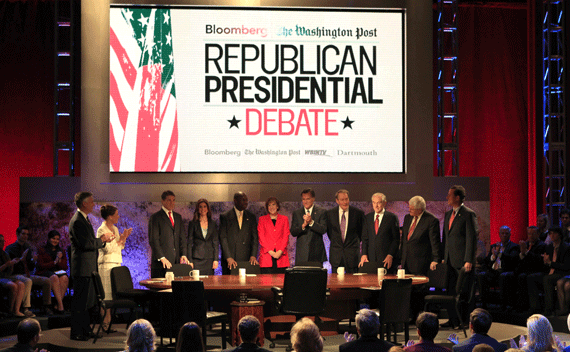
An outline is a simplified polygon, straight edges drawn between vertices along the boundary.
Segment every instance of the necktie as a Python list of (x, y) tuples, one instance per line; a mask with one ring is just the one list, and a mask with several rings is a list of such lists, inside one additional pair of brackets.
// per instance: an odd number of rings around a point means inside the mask
[(239, 226), (240, 230), (242, 228), (243, 216), (243, 212), (241, 211), (239, 212), (238, 221)]
[(169, 214), (169, 218), (173, 227), (174, 227), (174, 221), (172, 216), (172, 212), (170, 211), (167, 213)]
[(414, 216), (414, 219), (412, 224), (408, 232), (408, 236), (407, 239), (409, 240), (413, 233), (417, 224), (417, 216)]
[(340, 225), (341, 233), (341, 235), (343, 243), (344, 243), (345, 239), (346, 221), (346, 217), (345, 215), (346, 211), (343, 211), (343, 212)]
[(450, 229), (452, 224), (455, 217), (455, 210), (453, 210), (451, 216), (449, 220), (449, 229)]
[(375, 230), (375, 234), (379, 233), (378, 232), (379, 224), (379, 214), (376, 214), (375, 223), (374, 221)]

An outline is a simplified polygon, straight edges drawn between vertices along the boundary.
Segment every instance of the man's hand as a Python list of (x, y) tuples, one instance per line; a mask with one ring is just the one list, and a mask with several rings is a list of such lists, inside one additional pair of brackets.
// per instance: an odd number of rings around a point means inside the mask
[(6, 263), (8, 266), (12, 266), (16, 264), (20, 261), (20, 258), (15, 258), (11, 260)]
[(258, 261), (257, 260), (254, 256), (251, 256), (249, 261), (251, 265), (259, 265)]
[(217, 269), (217, 268), (219, 264), (219, 262), (217, 261), (213, 261), (212, 269), (215, 269), (213, 270)]
[(106, 243), (111, 242), (114, 238), (114, 234), (112, 233), (105, 233), (100, 237), (101, 241)]
[(227, 261), (228, 265), (228, 269), (230, 269), (230, 270), (237, 267), (237, 262), (232, 258), (228, 258)]
[(368, 257), (367, 255), (362, 255), (361, 258), (360, 263), (359, 261), (358, 267), (362, 267), (364, 262), (369, 262)]
[(519, 348), (521, 349), (526, 346), (527, 343), (525, 338), (524, 335), (520, 335), (519, 342)]
[(465, 272), (470, 272), (472, 269), (472, 263), (468, 262), (467, 262), (464, 264)]
[(525, 241), (521, 240), (519, 241), (520, 253), (525, 254), (526, 254), (527, 250), (527, 243)]
[(304, 221), (303, 226), (303, 228), (307, 226), (311, 223), (312, 219), (311, 215), (307, 214), (306, 213), (303, 217)]
[(355, 338), (356, 338), (354, 334), (351, 334), (347, 331), (346, 331), (343, 336), (346, 342), (349, 342), (355, 340)]
[(543, 255), (542, 253), (544, 263), (548, 265), (552, 264), (551, 263), (551, 260), (549, 255), (545, 253)]
[(492, 251), (492, 255), (496, 257), (497, 257), (500, 251), (500, 247), (498, 246), (493, 246)]
[(161, 258), (160, 260), (163, 266), (163, 268), (169, 269), (173, 266), (172, 265), (169, 260), (165, 258)]
[(406, 347), (413, 346), (415, 343), (415, 341), (411, 339), (406, 343)]
[(430, 270), (435, 271), (438, 263), (434, 261), (430, 263)]
[(459, 341), (458, 340), (457, 334), (453, 333), (452, 334), (451, 333), (447, 339), (448, 340), (454, 344), (458, 344)]
[(383, 260), (383, 264), (386, 269), (390, 269), (392, 265), (393, 257), (391, 255), (387, 255), (385, 259)]
[(181, 256), (180, 261), (181, 264), (188, 264), (192, 266), (193, 268), (193, 263), (192, 265), (186, 256)]
[(26, 257), (28, 253), (30, 250), (30, 248), (29, 248), (25, 250), (22, 255), (19, 259), (21, 261), (25, 261), (26, 259)]

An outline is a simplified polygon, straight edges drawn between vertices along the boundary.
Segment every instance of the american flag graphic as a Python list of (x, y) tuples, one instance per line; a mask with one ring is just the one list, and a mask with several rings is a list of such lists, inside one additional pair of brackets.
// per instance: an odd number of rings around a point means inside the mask
[(180, 170), (180, 161), (178, 155), (178, 126), (174, 74), (174, 64), (172, 46), (172, 34), (170, 9), (154, 9), (146, 8), (124, 9), (114, 8), (111, 12), (110, 49), (110, 171), (147, 172), (168, 172)]

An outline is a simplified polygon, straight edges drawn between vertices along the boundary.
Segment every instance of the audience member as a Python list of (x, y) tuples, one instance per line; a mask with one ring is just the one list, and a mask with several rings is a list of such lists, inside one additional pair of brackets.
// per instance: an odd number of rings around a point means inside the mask
[(554, 290), (558, 280), (570, 273), (570, 247), (567, 243), (562, 241), (562, 229), (558, 227), (549, 228), (549, 233), (552, 243), (547, 245), (545, 254), (543, 256), (543, 261), (545, 265), (549, 267), (547, 275), (540, 273), (536, 273), (528, 276), (528, 281), (530, 302), (530, 306), (533, 312), (539, 311), (540, 298), (539, 294), (541, 285), (543, 286), (545, 307), (544, 311), (545, 315), (552, 315), (554, 311)]
[(560, 220), (560, 225), (562, 229), (562, 240), (565, 242), (570, 242), (570, 209), (566, 208), (562, 208), (564, 209), (561, 209), (559, 214)]
[(453, 352), (471, 352), (476, 345), (483, 343), (492, 346), (495, 352), (503, 352), (508, 348), (507, 345), (500, 343), (495, 339), (487, 335), (492, 323), (492, 316), (485, 310), (477, 307), (470, 315), (470, 320), (469, 327), (472, 335), (466, 340), (451, 347)]
[(404, 348), (401, 346), (394, 346), (390, 348), (388, 352), (404, 352)]
[(439, 330), (439, 322), (437, 317), (434, 313), (424, 312), (419, 314), (416, 320), (416, 326), (418, 335), (420, 339), (420, 342), (404, 348), (404, 351), (409, 352), (451, 352), (449, 348), (434, 344), (434, 340)]
[(549, 352), (553, 351), (560, 352), (563, 350), (555, 341), (552, 327), (549, 321), (545, 316), (538, 314), (534, 314), (527, 319), (528, 340), (525, 346), (522, 346), (521, 349), (526, 352)]
[(291, 329), (291, 343), (292, 347), (295, 352), (323, 352), (323, 339), (317, 326), (311, 319), (305, 317), (298, 321)]
[(189, 322), (184, 325), (180, 329), (178, 337), (176, 341), (176, 352), (206, 352), (202, 336), (202, 331), (199, 325), (193, 322)]
[[(114, 239), (101, 248), (99, 248), (98, 265), (98, 269), (103, 286), (104, 291), (107, 299), (112, 297), (111, 270), (115, 267), (119, 267), (122, 263), (122, 249), (124, 249), (127, 238), (132, 233), (132, 228), (126, 229), (119, 236), (119, 231), (116, 225), (119, 221), (119, 217), (118, 209), (112, 205), (107, 204), (102, 206), (100, 210), (101, 216), (104, 220), (96, 232), (99, 239), (103, 234), (113, 233)], [(101, 311), (101, 314), (105, 316), (102, 327), (104, 332), (108, 333), (117, 332), (110, 327), (111, 319), (111, 310), (107, 309), (106, 313)]]
[(539, 239), (544, 242), (550, 242), (548, 235), (549, 223), (550, 225), (549, 219), (547, 214), (543, 213), (544, 214), (539, 214), (537, 217), (537, 226), (539, 235)]
[(212, 219), (212, 215), (209, 203), (207, 199), (202, 198), (197, 201), (192, 221), (190, 221), (188, 231), (188, 254), (191, 266), (199, 271), (201, 275), (214, 275), (214, 270), (219, 266), (219, 256), (220, 252), (219, 245), (219, 234), (216, 222)]
[(258, 223), (258, 232), (260, 248), (259, 259), (260, 268), (262, 274), (281, 273), (285, 273), (285, 269), (289, 266), (289, 259), (287, 251), (287, 247), (290, 233), (289, 222), (288, 217), (277, 213), (280, 209), (280, 201), (275, 197), (271, 197), (266, 200), (265, 206), (268, 214), (260, 217)]
[(495, 352), (495, 350), (491, 346), (487, 344), (482, 343), (477, 345), (473, 348), (473, 352)]
[(153, 327), (150, 322), (144, 319), (138, 319), (133, 322), (129, 327), (126, 334), (127, 336), (125, 348), (124, 352), (150, 352), (155, 351), (156, 345), (156, 336), (155, 331)]
[(19, 311), (26, 292), (26, 288), (23, 282), (14, 278), (10, 278), (13, 270), (13, 266), (17, 263), (19, 259), (10, 259), (9, 255), (3, 250), (5, 242), (4, 236), (0, 234), (0, 287), (1, 287), (9, 292), (8, 296), (9, 306), (8, 308), (11, 314), (17, 317), (24, 317), (25, 315)]
[(382, 340), (378, 339), (379, 325), (379, 317), (374, 311), (367, 309), (361, 309), (356, 315), (355, 319), (357, 331), (360, 336), (360, 338), (343, 344), (339, 346), (339, 351), (342, 352), (370, 351), (387, 352), (395, 344)]
[(219, 236), (222, 249), (222, 270), (223, 274), (229, 274), (232, 268), (237, 268), (237, 261), (249, 261), (251, 265), (259, 265), (257, 258), (259, 242), (258, 243), (257, 221), (256, 216), (247, 210), (248, 204), (248, 196), (243, 192), (238, 192), (234, 194), (234, 207), (228, 211), (220, 215), (220, 232)]
[[(570, 329), (570, 313), (567, 318), (567, 324), (569, 331)], [(570, 345), (568, 346), (566, 346), (563, 350), (563, 352), (570, 352)]]
[(260, 327), (261, 326), (259, 320), (255, 317), (251, 315), (245, 315), (238, 323), (238, 329), (242, 343), (235, 348), (226, 350), (228, 352), (270, 352), (265, 349), (258, 346), (257, 343), (258, 335)]
[(326, 210), (314, 204), (315, 198), (315, 192), (312, 188), (303, 189), (301, 194), (302, 198), (302, 207), (294, 211), (292, 215), (291, 228), (291, 235), (296, 238), (296, 245), (295, 262), (297, 266), (299, 263), (314, 262), (318, 262), (322, 263), (327, 261), (326, 252), (323, 239), (323, 235), (327, 232), (326, 223)]
[(45, 349), (39, 350), (34, 347), (38, 344), (40, 337), (41, 328), (39, 323), (36, 319), (28, 318), (23, 320), (18, 324), (17, 329), (17, 344), (9, 348), (4, 349), (0, 350), (0, 352), (49, 352)]
[[(26, 291), (30, 293), (32, 284), (41, 286), (42, 290), (42, 298), (45, 312), (48, 315), (54, 314), (49, 307), (51, 304), (51, 286), (50, 279), (45, 277), (31, 274), (34, 270), (37, 259), (37, 255), (33, 254), (33, 249), (31, 245), (28, 241), (29, 231), (28, 227), (21, 226), (16, 229), (17, 241), (6, 247), (6, 251), (12, 259), (17, 258), (21, 259), (13, 267), (13, 278), (23, 282), (26, 286)], [(30, 294), (25, 294), (23, 303), (24, 309), (24, 314), (29, 317), (36, 316), (29, 310), (31, 307)], [(29, 286), (30, 291), (27, 290)]]
[(511, 229), (507, 226), (501, 226), (499, 230), (500, 241), (492, 245), (488, 254), (484, 261), (484, 269), (478, 275), (480, 279), (481, 287), (481, 300), (484, 306), (489, 299), (490, 287), (499, 285), (501, 304), (503, 308), (507, 306), (508, 301), (512, 299), (510, 293), (514, 290), (507, 286), (513, 281), (509, 279), (513, 274), (516, 269), (519, 259), (520, 247), (510, 240), (511, 234)]
[(68, 265), (66, 256), (63, 249), (59, 245), (61, 236), (59, 232), (55, 230), (51, 230), (48, 234), (48, 240), (45, 246), (38, 249), (38, 259), (37, 263), (36, 274), (50, 279), (51, 287), (52, 290), (57, 303), (55, 310), (56, 313), (60, 314), (64, 313), (63, 297), (64, 297), (68, 287), (69, 281), (67, 274)]

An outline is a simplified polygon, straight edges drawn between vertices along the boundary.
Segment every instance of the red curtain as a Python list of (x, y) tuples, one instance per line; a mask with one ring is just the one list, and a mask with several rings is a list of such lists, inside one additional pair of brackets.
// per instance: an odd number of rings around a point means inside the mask
[(483, 176), (490, 178), (490, 230), (492, 243), (499, 240), (498, 232), (499, 226), (508, 225), (512, 230), (512, 240), (526, 239), (526, 227), (528, 223), (528, 202), (533, 202), (527, 198), (528, 181), (527, 146), (527, 35), (526, 8), (474, 5), (459, 7), (459, 72), (458, 93), (459, 123), (458, 127), (459, 143), (459, 175), (468, 177)]

